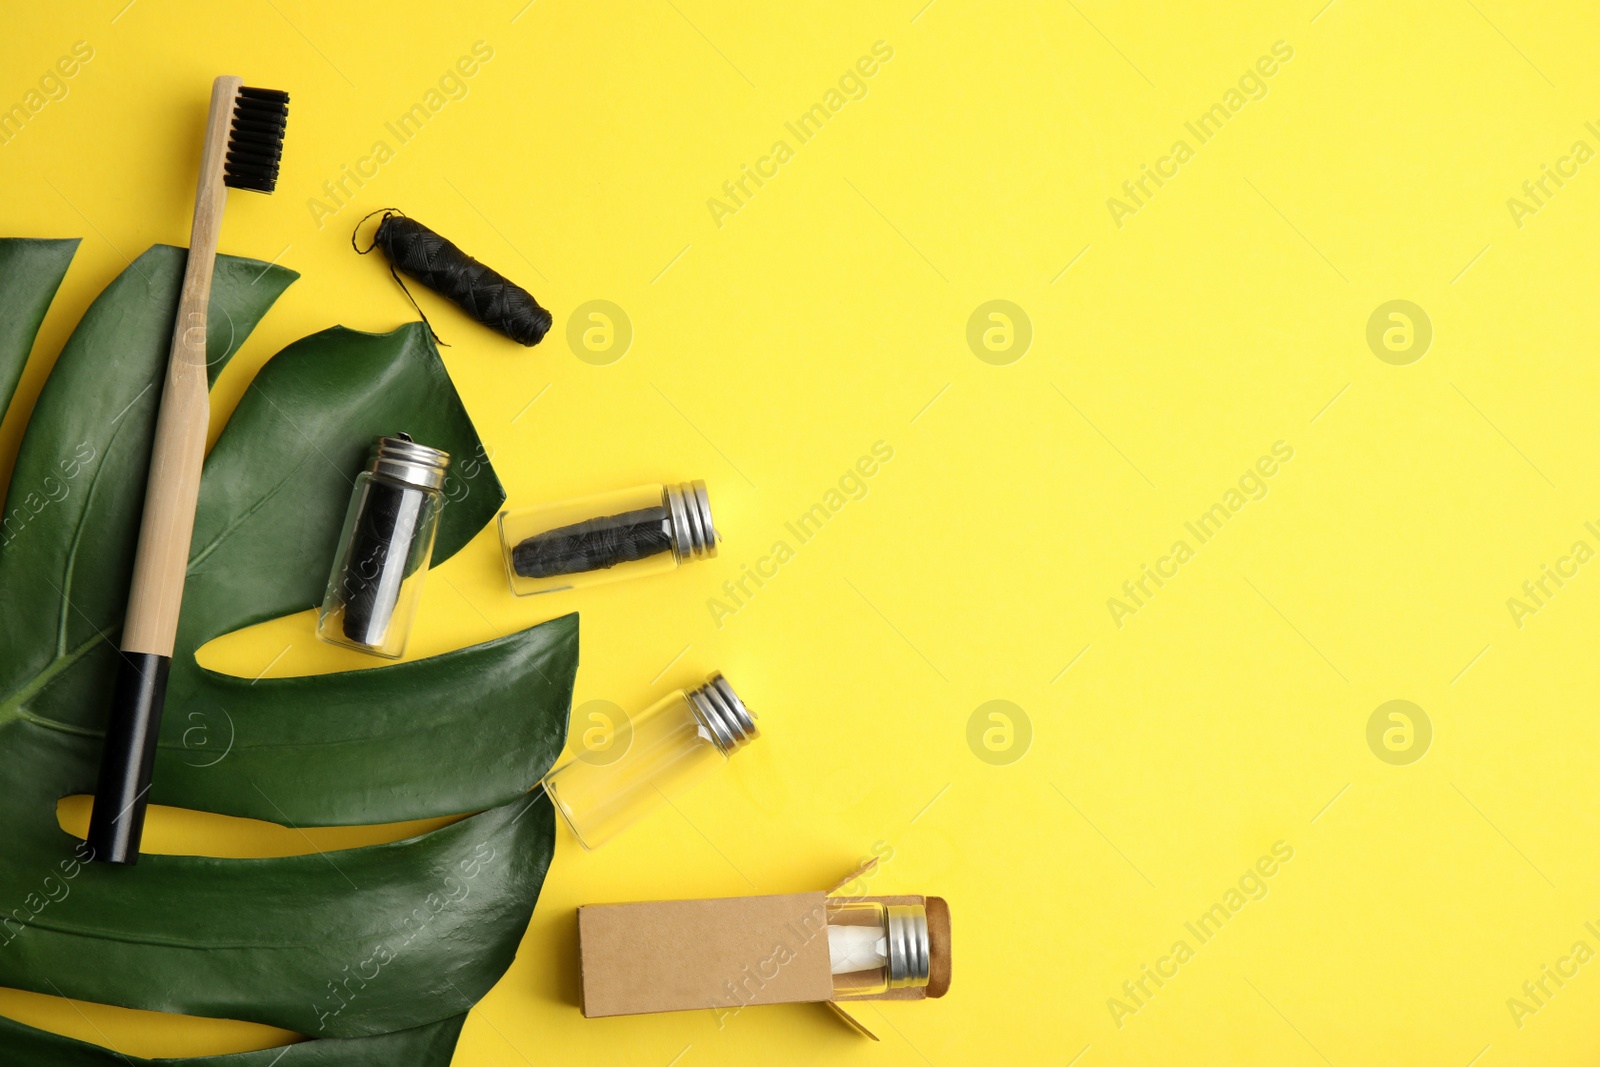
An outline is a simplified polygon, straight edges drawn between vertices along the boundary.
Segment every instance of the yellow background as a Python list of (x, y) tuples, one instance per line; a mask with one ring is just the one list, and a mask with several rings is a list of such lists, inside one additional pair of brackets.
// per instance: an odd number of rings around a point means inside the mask
[[(370, 209), (398, 205), (529, 287), (557, 316), (551, 336), (528, 352), (421, 296), (513, 504), (662, 480), (705, 477), (726, 539), (721, 556), (661, 578), (540, 600), (509, 597), (488, 531), (434, 576), (412, 655), (480, 641), (576, 608), (584, 623), (577, 698), (635, 709), (720, 667), (761, 715), (765, 738), (720, 774), (602, 851), (586, 855), (565, 835), (515, 967), (470, 1016), (455, 1062), (706, 1063), (1593, 1064), (1600, 1055), (1600, 962), (1589, 962), (1519, 1027), (1506, 1002), (1600, 927), (1595, 635), (1600, 563), (1590, 563), (1518, 627), (1506, 603), (1600, 524), (1594, 444), (1600, 163), (1589, 162), (1519, 227), (1506, 202), (1600, 125), (1593, 5), (1351, 0), (1190, 5), (919, 0), (786, 6), (678, 0), (596, 5), (554, 0), (437, 4), (118, 1), (11, 7), (0, 40), (0, 106), (15, 103), (80, 39), (95, 56), (0, 152), (6, 234), (85, 237), (0, 440), (6, 470), (51, 356), (94, 293), (150, 242), (185, 243), (207, 84), (220, 71), (294, 94), (282, 184), (273, 198), (234, 196), (221, 246), (303, 272), (219, 382), (215, 429), (271, 352), (331, 323), (384, 331), (414, 315), (380, 263), (351, 254), (350, 227)], [(955, 914), (954, 986), (947, 999), (866, 1009), (874, 1046), (808, 1006), (598, 1021), (578, 1015), (573, 909), (582, 902), (794, 891), (826, 885), (880, 841), (894, 850), (875, 887), (945, 895)], [(0, 1011), (131, 1052), (172, 1054), (272, 1045), (284, 1035), (238, 1024), (167, 1025), (144, 1014), (5, 994)], [(1268, 486), (1119, 629), (1106, 602), (1156, 560), (1278, 440), (1295, 449)], [(895, 457), (736, 614), (715, 623), (708, 604), (880, 440)], [(250, 676), (349, 667), (299, 616), (218, 643), (207, 662)], [(152, 831), (163, 848), (306, 851), (300, 836), (165, 812)], [(1409, 366), (1381, 362), (1365, 341), (1369, 315), (1395, 298), (1416, 302), (1433, 323), (1432, 347)], [(599, 298), (624, 308), (635, 337), (620, 362), (581, 362), (564, 336), (573, 309)], [(1434, 728), (1423, 759), (1397, 767), (1368, 749), (1368, 717), (1393, 698), (1419, 704)], [(1024, 308), (1034, 340), (1009, 366), (979, 361), (965, 339), (973, 309), (995, 298)], [(480, 40), (494, 55), (408, 145), (384, 130)], [(1294, 855), (1208, 945), (1184, 930), (1280, 840)], [(784, 130), (880, 40), (894, 55), (808, 144)], [(1208, 144), (1185, 130), (1280, 40), (1294, 53)], [(719, 228), (706, 202), (782, 138), (795, 156)], [(1182, 138), (1195, 155), (1119, 228), (1106, 202)], [(308, 202), (382, 138), (395, 156), (320, 228)], [(1196, 955), (1120, 1027), (1107, 1003), (1182, 938)], [(968, 747), (968, 720), (993, 699), (1017, 705), (1010, 752)]]

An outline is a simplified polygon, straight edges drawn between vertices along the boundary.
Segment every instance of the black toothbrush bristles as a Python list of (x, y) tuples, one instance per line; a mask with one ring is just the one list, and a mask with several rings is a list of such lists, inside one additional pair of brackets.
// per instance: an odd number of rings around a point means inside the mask
[(274, 191), (278, 178), (288, 112), (289, 94), (277, 90), (241, 87), (236, 95), (224, 171), (224, 182), (227, 187), (270, 193)]

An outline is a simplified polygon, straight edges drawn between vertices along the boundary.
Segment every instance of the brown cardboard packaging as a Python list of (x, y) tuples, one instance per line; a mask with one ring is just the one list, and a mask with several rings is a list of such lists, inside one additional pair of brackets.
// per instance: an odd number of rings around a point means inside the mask
[[(951, 978), (949, 908), (940, 897), (847, 895), (840, 892), (873, 870), (874, 859), (827, 891), (772, 896), (589, 905), (578, 908), (582, 1011), (587, 1018), (694, 1009), (733, 1012), (748, 1005), (823, 1002), (856, 1031), (877, 1039), (844, 1005), (852, 1000), (913, 999), (944, 996)], [(826, 928), (827, 902), (837, 898), (888, 904), (924, 904), (929, 928), (929, 981), (926, 987), (911, 987), (844, 1001), (835, 995)]]

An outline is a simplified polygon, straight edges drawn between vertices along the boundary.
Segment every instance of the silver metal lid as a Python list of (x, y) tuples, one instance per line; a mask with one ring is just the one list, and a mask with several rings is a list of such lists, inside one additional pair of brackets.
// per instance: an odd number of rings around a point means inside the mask
[(680, 563), (693, 558), (714, 558), (717, 554), (717, 547), (720, 537), (713, 524), (706, 484), (702, 479), (665, 486), (664, 503), (669, 511), (673, 551)]
[(709, 675), (705, 685), (689, 692), (688, 697), (693, 711), (703, 730), (726, 757), (758, 737), (759, 731), (755, 723), (756, 715), (746, 707), (720, 672)]
[(888, 984), (891, 989), (924, 986), (928, 984), (930, 972), (930, 942), (925, 905), (887, 905)]
[(450, 460), (448, 453), (415, 443), (409, 434), (402, 432), (392, 436), (379, 437), (371, 448), (368, 458), (368, 470), (377, 475), (417, 488), (437, 490), (442, 488)]

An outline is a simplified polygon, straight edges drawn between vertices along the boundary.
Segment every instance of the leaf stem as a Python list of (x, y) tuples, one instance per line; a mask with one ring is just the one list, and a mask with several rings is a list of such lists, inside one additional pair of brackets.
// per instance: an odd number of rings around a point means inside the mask
[(98, 633), (73, 650), (57, 656), (27, 684), (13, 694), (0, 704), (0, 726), (12, 719), (24, 719), (52, 729), (89, 736), (98, 735), (99, 731), (73, 726), (26, 711), (24, 705), (43, 690), (58, 676), (87, 654), (103, 637)]

